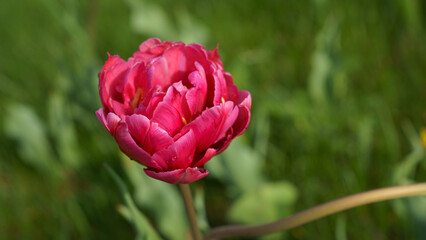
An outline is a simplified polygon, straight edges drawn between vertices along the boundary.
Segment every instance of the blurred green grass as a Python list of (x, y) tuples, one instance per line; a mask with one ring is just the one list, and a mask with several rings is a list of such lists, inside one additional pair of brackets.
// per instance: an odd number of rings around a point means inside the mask
[[(194, 184), (206, 201), (206, 214), (211, 226), (232, 222), (251, 223), (254, 214), (259, 214), (258, 220), (273, 219), (347, 194), (390, 185), (426, 181), (426, 165), (425, 152), (419, 137), (420, 128), (426, 126), (426, 49), (425, 44), (426, 4), (419, 0), (377, 1), (333, 1), (323, 0), (301, 1), (210, 1), (132, 0), (120, 1), (25, 0), (3, 2), (0, 11), (0, 131), (0, 239), (129, 239), (135, 236), (131, 226), (114, 209), (122, 202), (120, 191), (101, 164), (105, 162), (111, 165), (133, 190), (135, 200), (157, 228), (166, 229), (162, 205), (148, 196), (149, 182), (122, 164), (118, 148), (93, 114), (101, 105), (98, 99), (96, 76), (109, 52), (127, 58), (135, 51), (140, 43), (150, 37), (159, 37), (164, 40), (199, 42), (211, 50), (217, 44), (227, 71), (233, 74), (236, 85), (253, 93), (253, 120), (247, 132), (227, 151), (210, 162), (211, 176)], [(329, 217), (272, 237), (290, 239), (386, 239), (426, 239), (426, 201), (423, 196), (408, 200), (399, 200), (362, 207)], [(251, 206), (246, 196), (252, 196), (251, 188), (262, 189), (259, 200), (276, 205), (238, 217), (241, 206)], [(276, 186), (283, 186), (292, 197), (270, 196)], [(156, 191), (155, 196), (175, 199), (169, 188), (166, 193)], [(277, 202), (294, 199), (280, 207)], [(270, 209), (278, 209), (283, 212), (272, 213)]]

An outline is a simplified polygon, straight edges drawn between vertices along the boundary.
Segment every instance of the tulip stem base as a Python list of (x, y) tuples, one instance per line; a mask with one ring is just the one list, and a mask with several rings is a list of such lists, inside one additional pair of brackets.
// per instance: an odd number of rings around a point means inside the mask
[(184, 201), (186, 211), (190, 226), (192, 234), (193, 240), (202, 240), (203, 238), (202, 234), (198, 225), (197, 216), (194, 207), (191, 191), (189, 185), (190, 184), (178, 184), (181, 193)]
[(420, 183), (411, 185), (383, 188), (364, 192), (348, 196), (332, 201), (328, 202), (306, 210), (293, 215), (271, 223), (261, 225), (249, 226), (240, 226), (236, 225), (232, 226), (223, 226), (212, 229), (205, 235), (205, 239), (219, 239), (227, 237), (252, 237), (270, 234), (290, 229), (332, 214), (345, 210), (359, 206), (376, 202), (411, 196), (426, 195), (426, 183)]

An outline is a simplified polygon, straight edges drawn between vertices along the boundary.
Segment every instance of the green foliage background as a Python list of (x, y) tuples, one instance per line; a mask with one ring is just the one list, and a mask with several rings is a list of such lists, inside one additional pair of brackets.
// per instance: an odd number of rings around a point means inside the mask
[[(127, 58), (149, 37), (159, 37), (164, 40), (199, 42), (211, 49), (218, 45), (226, 70), (232, 74), (238, 87), (251, 91), (253, 102), (251, 127), (229, 149), (208, 164), (211, 175), (193, 185), (203, 230), (227, 223), (257, 223), (274, 220), (338, 197), (380, 187), (426, 181), (426, 157), (419, 130), (426, 125), (426, 4), (420, 0), (372, 1), (343, 1), (321, 0), (300, 1), (152, 0), (93, 0), (87, 1), (59, 0), (2, 1), (0, 12), (0, 207), (0, 239), (109, 239), (156, 238), (153, 228), (161, 231), (160, 238), (181, 239), (188, 235), (180, 198), (175, 187), (144, 177), (141, 167), (122, 156), (113, 140), (97, 120), (94, 113), (101, 105), (97, 94), (97, 74), (107, 57), (107, 52)], [(281, 234), (272, 235), (267, 239), (426, 239), (426, 197), (416, 197), (370, 205), (340, 213)], [(107, 162), (125, 182), (131, 192), (119, 187), (102, 164)]]

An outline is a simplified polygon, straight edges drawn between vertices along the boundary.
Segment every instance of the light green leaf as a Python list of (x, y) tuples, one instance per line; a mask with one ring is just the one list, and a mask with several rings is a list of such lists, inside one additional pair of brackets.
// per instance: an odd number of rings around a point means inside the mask
[(426, 237), (426, 230), (425, 226), (426, 220), (426, 197), (424, 196), (419, 196), (410, 198), (407, 199), (407, 203), (410, 213), (410, 215), (413, 217), (419, 240), (420, 239), (425, 239)]
[(167, 15), (163, 9), (156, 5), (150, 4), (144, 1), (128, 0), (126, 1), (130, 8), (131, 14), (130, 12), (131, 25), (136, 32), (149, 35), (159, 37), (163, 39), (172, 39), (177, 36), (176, 30), (173, 26), (170, 20)]
[(66, 104), (60, 94), (52, 94), (49, 99), (49, 118), (50, 128), (55, 139), (57, 144), (58, 149), (58, 153), (61, 160), (65, 165), (75, 168), (79, 166), (81, 158), (79, 149), (74, 125), (72, 121), (70, 112), (69, 111), (69, 105)]
[(338, 240), (345, 240), (349, 239), (347, 237), (346, 218), (344, 214), (345, 213), (340, 213), (337, 217), (336, 222), (335, 235), (335, 239)]
[(280, 182), (270, 183), (266, 183), (255, 189), (249, 192), (247, 192), (234, 202), (229, 212), (229, 216), (232, 221), (234, 221), (245, 224), (259, 224), (274, 221), (288, 216), (291, 214), (293, 206), (297, 198), (297, 189), (290, 183), (282, 181)]
[[(130, 221), (133, 225), (137, 235), (136, 239), (143, 239), (152, 240), (161, 239), (159, 235), (151, 225), (148, 220), (143, 213), (139, 211), (134, 202), (124, 182), (112, 168), (105, 164), (106, 168), (115, 181), (119, 188), (125, 202), (126, 206), (128, 210), (127, 214), (126, 215), (128, 219), (131, 215)], [(125, 213), (127, 210), (124, 210)]]
[(311, 58), (311, 63), (312, 69), (310, 73), (308, 82), (309, 84), (309, 93), (314, 100), (320, 102), (325, 102), (333, 94), (340, 95), (344, 95), (346, 90), (345, 75), (338, 67), (338, 62), (335, 60), (337, 51), (336, 46), (338, 46), (340, 40), (339, 37), (340, 33), (339, 28), (339, 23), (335, 17), (332, 16), (328, 18), (323, 27), (316, 37), (316, 48)]
[(218, 157), (207, 163), (206, 168), (211, 170), (211, 174), (222, 180), (227, 180), (236, 186), (238, 192), (245, 192), (257, 187), (263, 182), (262, 174), (261, 173), (262, 157), (258, 153), (242, 142), (241, 137), (234, 140), (233, 141), (226, 151), (225, 151)]
[(122, 155), (124, 168), (135, 189), (134, 197), (136, 202), (141, 206), (149, 210), (154, 217), (158, 227), (165, 236), (170, 239), (184, 239), (188, 227), (187, 222), (181, 220), (186, 218), (183, 202), (178, 190), (175, 185), (156, 180), (147, 176), (143, 171), (143, 166), (136, 162), (129, 160), (127, 156)]
[(177, 13), (179, 17), (178, 19), (179, 33), (179, 40), (184, 42), (187, 43), (197, 43), (204, 44), (208, 38), (208, 33), (207, 29), (201, 22), (196, 20), (189, 14), (187, 10), (183, 9), (180, 9)]
[(55, 172), (54, 169), (57, 169), (52, 165), (56, 165), (55, 158), (47, 137), (45, 133), (46, 131), (44, 124), (38, 116), (34, 113), (32, 109), (27, 106), (18, 104), (14, 104), (9, 106), (6, 110), (5, 119), (5, 131), (8, 136), (17, 141), (19, 149), (18, 152), (23, 160), (27, 163), (40, 170), (41, 171), (46, 171), (51, 173)]
[(398, 184), (404, 184), (411, 183), (416, 169), (418, 165), (425, 159), (426, 155), (420, 137), (414, 127), (411, 123), (408, 122), (403, 125), (404, 132), (411, 144), (412, 150), (409, 155), (406, 156), (395, 168), (393, 177), (395, 182)]
[(370, 117), (365, 117), (365, 118), (359, 120), (357, 127), (358, 151), (358, 159), (357, 161), (358, 169), (364, 171), (369, 167), (370, 161), (370, 156), (372, 149), (373, 143), (372, 145), (373, 138), (374, 122), (372, 118)]

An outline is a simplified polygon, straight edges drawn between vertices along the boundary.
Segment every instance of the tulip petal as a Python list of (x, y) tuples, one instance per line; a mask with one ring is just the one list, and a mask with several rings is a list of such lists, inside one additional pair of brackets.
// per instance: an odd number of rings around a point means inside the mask
[(105, 111), (104, 108), (101, 108), (96, 111), (96, 115), (98, 119), (105, 128), (109, 131), (110, 131), (110, 130), (107, 124), (104, 112)]
[(150, 123), (149, 119), (145, 116), (138, 114), (134, 114), (126, 117), (126, 122), (128, 126), (129, 133), (140, 147), (143, 147), (147, 133), (148, 133), (150, 127)]
[(237, 86), (234, 85), (232, 75), (226, 72), (225, 71), (224, 75), (226, 82), (227, 90), (227, 94), (228, 100), (230, 100), (236, 102), (238, 101), (239, 93)]
[(227, 86), (225, 78), (222, 71), (220, 70), (215, 70), (213, 74), (214, 82), (214, 92), (213, 105), (218, 105), (222, 103), (223, 101), (227, 101), (228, 100), (227, 91)]
[(185, 169), (178, 169), (170, 171), (164, 172), (157, 172), (153, 170), (149, 169), (144, 169), (145, 173), (149, 176), (153, 178), (173, 184), (187, 184), (193, 182), (202, 178), (208, 175), (209, 172), (205, 169), (194, 167), (196, 168), (191, 168), (189, 167)]
[(181, 43), (177, 43), (172, 46), (164, 51), (162, 55), (150, 61), (149, 64), (154, 70), (153, 78), (152, 83), (153, 85), (157, 84), (161, 86), (168, 86), (174, 83), (182, 80), (185, 86), (189, 86), (188, 78), (188, 74), (196, 69), (193, 63), (197, 61), (203, 66), (208, 67), (208, 62), (207, 53), (201, 45), (195, 44), (191, 44), (186, 46)]
[(232, 127), (236, 120), (238, 116), (239, 111), (238, 107), (234, 107), (234, 103), (230, 101), (223, 104), (222, 110), (223, 108), (223, 122), (221, 127), (222, 129), (218, 134), (216, 137), (216, 141), (214, 143), (218, 142), (219, 141), (223, 138), (224, 138), (229, 129)]
[(172, 148), (168, 147), (170, 148), (168, 148), (155, 152), (152, 156), (153, 161), (155, 161), (161, 168), (158, 170), (163, 171), (167, 171), (175, 169), (175, 168), (170, 167), (172, 166), (174, 161), (176, 161), (177, 157), (176, 151)]
[(113, 112), (119, 116), (122, 116), (126, 114), (126, 110), (127, 110), (124, 105), (124, 104), (115, 100), (111, 99), (110, 100), (110, 104), (112, 112)]
[(170, 103), (163, 101), (163, 102), (159, 103), (156, 109), (155, 110), (152, 118), (151, 121), (157, 123), (163, 129), (171, 136), (173, 136), (180, 130), (183, 125), (182, 118), (180, 114), (177, 109), (173, 107)]
[(195, 136), (191, 130), (185, 134), (178, 139), (175, 143), (171, 145), (166, 149), (156, 152), (153, 156), (153, 161), (157, 162), (162, 168), (160, 169), (164, 170), (183, 169), (188, 167), (191, 165), (193, 156), (195, 151)]
[(156, 38), (152, 38), (143, 42), (139, 47), (140, 51), (136, 52), (133, 54), (133, 58), (137, 61), (142, 61), (146, 63), (150, 59), (160, 56), (164, 51), (166, 49), (174, 43), (170, 42), (161, 42), (161, 40)]
[(188, 105), (184, 98), (184, 97), (188, 90), (182, 83), (182, 81), (180, 81), (175, 83), (170, 87), (169, 88), (164, 98), (164, 102), (168, 104), (174, 108), (179, 112), (181, 118), (186, 117), (190, 118), (191, 117), (191, 113)]
[(217, 142), (213, 145), (212, 144), (212, 148), (216, 149), (216, 154), (218, 154), (225, 150), (230, 144), (233, 139), (235, 137), (233, 133), (233, 129), (232, 128), (226, 133), (226, 137)]
[(151, 125), (146, 137), (145, 136), (145, 141), (143, 145), (144, 149), (149, 153), (154, 154), (154, 153), (162, 150), (165, 149), (175, 142), (173, 140), (169, 135), (169, 134), (156, 123), (151, 121)]
[(221, 115), (221, 110), (219, 106), (214, 107), (204, 111), (193, 121), (184, 127), (181, 131), (185, 131), (187, 129), (191, 129), (193, 130), (197, 140), (197, 151), (202, 151), (206, 149), (211, 145), (218, 130), (219, 129), (222, 116)]
[(114, 135), (117, 128), (121, 120), (116, 114), (110, 112), (110, 113), (107, 114), (106, 121), (108, 128), (107, 128), (112, 135)]
[(223, 70), (223, 64), (219, 55), (218, 50), (219, 45), (217, 45), (215, 49), (211, 50), (209, 50), (207, 51), (209, 60), (210, 60), (217, 64), (218, 67), (222, 70)]
[(210, 61), (209, 61), (207, 52), (202, 45), (198, 44), (190, 44), (185, 47), (185, 53), (186, 57), (188, 60), (186, 68), (186, 71), (189, 72), (196, 70), (193, 63), (198, 62), (204, 68), (208, 68), (210, 64)]
[(205, 156), (202, 156), (200, 160), (199, 160), (192, 165), (195, 167), (203, 167), (204, 164), (208, 161), (214, 156), (217, 154), (217, 150), (213, 148), (208, 148), (204, 155)]
[(135, 93), (135, 79), (136, 81), (141, 72), (143, 72), (144, 64), (143, 62), (136, 62), (130, 69), (128, 75), (124, 84), (124, 92), (123, 96), (124, 102), (131, 102), (133, 97)]
[(157, 106), (163, 99), (165, 95), (165, 93), (163, 92), (161, 92), (161, 87), (157, 85), (156, 85), (149, 90), (146, 96), (143, 101), (142, 106), (141, 105), (139, 106), (146, 110), (141, 112), (143, 112), (143, 115), (145, 115), (149, 118), (152, 118), (152, 116)]
[[(127, 107), (131, 107), (132, 100), (136, 102), (136, 108), (142, 101), (146, 96), (145, 96), (151, 88), (151, 83), (149, 80), (149, 74), (146, 70), (145, 64), (142, 62), (136, 62), (131, 68), (128, 75), (127, 80), (124, 87), (124, 93), (123, 95), (124, 103)], [(139, 91), (138, 99), (134, 99), (136, 91)]]
[(169, 70), (168, 67), (166, 58), (163, 57), (165, 56), (159, 56), (159, 57), (152, 59), (149, 60), (147, 64), (147, 71), (151, 73), (152, 74), (151, 83), (152, 86), (156, 85), (160, 86), (162, 91), (164, 91), (168, 88), (166, 87), (172, 84), (171, 80), (168, 75)]
[(250, 122), (251, 114), (249, 108), (246, 106), (240, 106), (239, 109), (239, 113), (237, 119), (232, 127), (234, 131), (234, 137), (241, 135), (247, 128)]
[(123, 85), (125, 82), (129, 69), (129, 64), (118, 56), (110, 56), (106, 63), (107, 67), (104, 67), (99, 75), (100, 80), (99, 85), (99, 91), (101, 98), (102, 104), (110, 109), (111, 109), (111, 105), (109, 105), (110, 99), (123, 103), (123, 92), (124, 90)]
[(183, 133), (186, 130), (191, 129), (193, 130), (196, 138), (197, 146), (197, 151), (204, 151), (210, 146), (221, 139), (232, 125), (237, 117), (238, 115), (238, 108), (234, 107), (233, 102), (229, 101), (224, 104), (217, 106), (211, 108), (204, 111), (193, 121), (187, 125), (182, 129)]
[(156, 58), (149, 62), (151, 68), (153, 68), (153, 73), (152, 86), (157, 84), (163, 87), (163, 90), (175, 82), (186, 79), (187, 75), (186, 72), (186, 68), (187, 60), (183, 52), (183, 45), (176, 45), (171, 47), (164, 51), (162, 55)]
[(154, 112), (151, 120), (158, 123), (160, 127), (164, 129), (168, 132), (170, 136), (175, 136), (187, 121), (190, 121), (191, 115), (189, 108), (186, 102), (183, 97), (187, 90), (185, 86), (183, 86), (181, 82), (177, 82), (172, 85), (168, 90), (162, 101), (158, 105)]
[(101, 70), (100, 75), (102, 75), (106, 70), (119, 63), (121, 63), (125, 61), (119, 57), (121, 56), (115, 55), (111, 56), (108, 52), (108, 58), (104, 65), (103, 66)]
[(190, 166), (192, 162), (192, 158), (193, 158), (196, 147), (196, 140), (194, 132), (190, 129), (186, 134), (181, 137), (172, 145), (175, 149), (177, 156), (176, 162), (173, 163), (173, 167), (176, 168), (185, 168)]
[(160, 166), (156, 162), (152, 160), (151, 156), (144, 150), (136, 144), (136, 143), (129, 133), (128, 130), (127, 124), (123, 122), (120, 122), (117, 127), (115, 132), (114, 137), (118, 144), (122, 152), (124, 153), (132, 159), (137, 161), (142, 164), (150, 168), (156, 169), (160, 169)]
[(206, 103), (207, 95), (207, 82), (205, 72), (203, 67), (198, 62), (194, 62), (197, 70), (189, 74), (188, 78), (189, 82), (195, 87), (190, 88), (186, 94), (185, 97), (190, 110), (192, 115), (196, 115), (204, 109)]
[(121, 119), (118, 116), (111, 112), (106, 115), (108, 116), (105, 116), (105, 113), (103, 108), (102, 108), (95, 112), (98, 118), (104, 127), (109, 131), (111, 135), (114, 135), (116, 130), (116, 128)]
[(150, 38), (143, 42), (139, 47), (140, 52), (146, 52), (153, 48), (153, 47), (162, 43), (162, 41), (160, 39), (156, 38)]
[(243, 91), (239, 91), (239, 96), (237, 101), (237, 105), (242, 106), (246, 106), (250, 111), (251, 107), (252, 101), (250, 93), (247, 91), (241, 90)]

